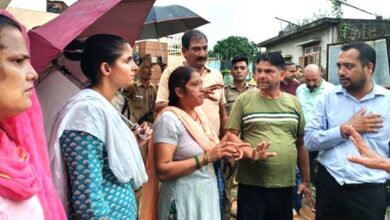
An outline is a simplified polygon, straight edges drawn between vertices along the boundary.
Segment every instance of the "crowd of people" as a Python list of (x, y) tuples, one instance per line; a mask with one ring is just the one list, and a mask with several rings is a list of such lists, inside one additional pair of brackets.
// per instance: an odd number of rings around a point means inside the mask
[[(189, 30), (182, 36), (182, 52), (186, 62), (182, 65), (163, 68), (146, 56), (138, 66), (134, 61), (132, 48), (126, 40), (118, 36), (103, 34), (89, 36), (82, 44), (82, 48), (72, 55), (72, 59), (79, 60), (82, 71), (91, 84), (78, 92), (63, 105), (55, 117), (48, 144), (44, 135), (41, 110), (34, 88), (38, 76), (29, 62), (28, 38), (24, 27), (2, 9), (0, 15), (0, 219), (152, 219), (207, 220), (230, 219), (232, 204), (237, 204), (236, 219), (293, 219), (293, 210), (299, 212), (303, 197), (315, 213), (317, 219), (383, 219), (387, 205), (385, 184), (390, 170), (390, 92), (376, 83), (372, 78), (376, 63), (376, 51), (367, 43), (353, 42), (342, 46), (337, 62), (340, 85), (335, 86), (322, 78), (323, 72), (319, 65), (311, 64), (302, 67), (287, 61), (277, 52), (266, 52), (257, 57), (252, 80), (248, 82), (248, 57), (238, 56), (233, 58), (231, 72), (233, 83), (224, 86), (221, 73), (207, 66), (208, 41), (206, 35), (196, 30)], [(316, 186), (315, 201), (312, 197), (311, 183)]]

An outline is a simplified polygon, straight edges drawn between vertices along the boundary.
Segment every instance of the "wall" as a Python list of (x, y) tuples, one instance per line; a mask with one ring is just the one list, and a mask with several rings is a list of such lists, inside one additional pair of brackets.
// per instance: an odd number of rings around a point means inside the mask
[(292, 55), (292, 62), (299, 63), (299, 57), (303, 56), (303, 46), (297, 46), (297, 44), (308, 41), (312, 39), (319, 39), (321, 48), (320, 59), (320, 65), (325, 68), (327, 60), (326, 61), (327, 48), (327, 44), (335, 42), (337, 39), (337, 32), (335, 27), (328, 27), (311, 33), (306, 35), (295, 38), (285, 39), (285, 42), (279, 44), (271, 47), (267, 47), (267, 51), (281, 51), (283, 56)]
[(347, 29), (344, 33), (340, 33), (341, 38), (339, 42), (358, 40), (363, 40), (381, 37), (390, 35), (390, 21), (388, 20), (380, 20), (366, 21), (362, 22), (362, 21), (347, 20), (346, 25)]
[(32, 10), (46, 12), (46, 0), (12, 0), (10, 4), (9, 3), (9, 7), (20, 8)]
[[(140, 56), (142, 57), (146, 54), (150, 54), (153, 57), (163, 57), (163, 62), (166, 63), (167, 63), (168, 57), (168, 44), (164, 42), (147, 41), (143, 41), (141, 42), (137, 42), (136, 44), (138, 47), (138, 51)], [(160, 49), (161, 46), (161, 51)]]

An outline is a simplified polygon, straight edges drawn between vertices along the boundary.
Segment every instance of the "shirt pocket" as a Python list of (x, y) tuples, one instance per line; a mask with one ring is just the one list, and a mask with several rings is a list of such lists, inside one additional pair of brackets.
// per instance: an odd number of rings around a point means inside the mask
[(131, 98), (131, 103), (132, 107), (137, 109), (141, 108), (145, 105), (146, 105), (145, 101), (144, 96), (140, 95), (133, 95)]

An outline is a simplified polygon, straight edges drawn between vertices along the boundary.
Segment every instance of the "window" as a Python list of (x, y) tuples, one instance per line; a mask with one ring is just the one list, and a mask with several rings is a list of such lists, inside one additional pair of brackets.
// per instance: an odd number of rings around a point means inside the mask
[(320, 65), (320, 46), (318, 45), (313, 45), (315, 46), (304, 47), (304, 66), (308, 65), (309, 64), (315, 64)]

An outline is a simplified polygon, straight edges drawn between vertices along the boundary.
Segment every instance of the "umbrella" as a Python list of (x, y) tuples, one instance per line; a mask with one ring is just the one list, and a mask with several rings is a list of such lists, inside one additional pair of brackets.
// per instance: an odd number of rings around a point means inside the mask
[(113, 34), (118, 35), (126, 39), (131, 43), (136, 40), (141, 30), (146, 17), (155, 0), (80, 0), (74, 4), (57, 17), (49, 22), (29, 32), (31, 48), (31, 62), (33, 66), (38, 73), (42, 73), (49, 65), (51, 60), (57, 56), (71, 41), (78, 37), (87, 37), (96, 34)]
[[(159, 39), (159, 38), (193, 29), (202, 25), (210, 23), (189, 9), (185, 7), (178, 5), (160, 6), (153, 6), (148, 15), (145, 21), (143, 29), (137, 40), (154, 39)], [(162, 55), (162, 50), (159, 42), (160, 50)]]
[(209, 22), (187, 8), (179, 5), (160, 6), (153, 6), (148, 15), (145, 21), (143, 30), (137, 40), (152, 39), (156, 39), (170, 35), (183, 32), (189, 30), (193, 29), (202, 25), (209, 23)]

